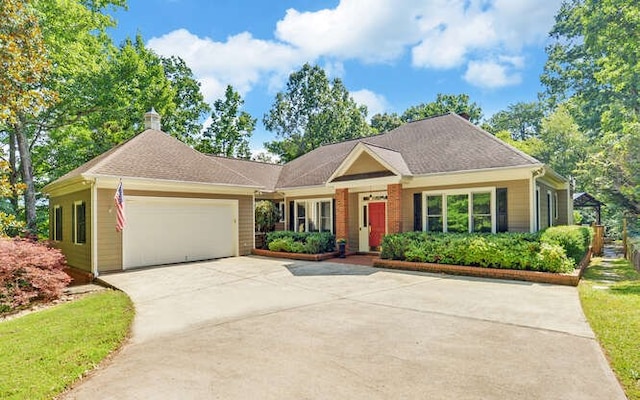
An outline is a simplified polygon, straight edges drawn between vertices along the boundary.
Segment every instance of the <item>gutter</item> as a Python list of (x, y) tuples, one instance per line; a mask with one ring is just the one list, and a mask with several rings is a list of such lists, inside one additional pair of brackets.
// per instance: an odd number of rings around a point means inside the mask
[(544, 166), (536, 169), (532, 170), (532, 176), (530, 182), (530, 232), (535, 234), (538, 217), (539, 212), (536, 206), (536, 197), (537, 179), (543, 177), (546, 172)]
[(94, 279), (99, 277), (98, 265), (97, 242), (98, 238), (97, 233), (97, 190), (96, 179), (91, 180), (91, 268)]

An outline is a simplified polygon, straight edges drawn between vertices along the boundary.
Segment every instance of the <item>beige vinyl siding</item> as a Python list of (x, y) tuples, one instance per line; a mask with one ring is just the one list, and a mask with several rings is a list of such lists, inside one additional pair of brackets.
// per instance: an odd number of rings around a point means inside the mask
[(556, 221), (556, 225), (569, 225), (569, 209), (568, 198), (567, 190), (557, 190), (558, 206), (558, 218)]
[(343, 175), (345, 176), (366, 173), (386, 171), (388, 170), (383, 166), (368, 153), (362, 153), (352, 164), (348, 169)]
[[(98, 195), (98, 263), (100, 272), (122, 270), (122, 234), (115, 231), (115, 213), (113, 197), (115, 189), (100, 189)], [(239, 255), (249, 255), (253, 247), (254, 239), (253, 196), (190, 193), (130, 190), (124, 189), (125, 201), (127, 196), (169, 197), (184, 198), (223, 199), (238, 200), (238, 214), (239, 218), (238, 225), (238, 235)]]
[(473, 188), (478, 187), (484, 187), (507, 188), (507, 196), (508, 230), (511, 232), (529, 232), (529, 190), (530, 192), (529, 180), (524, 180), (518, 180), (491, 182), (481, 182), (474, 184), (438, 186), (419, 188), (403, 189), (402, 194), (402, 227), (403, 231), (412, 231), (414, 223), (413, 218), (413, 194), (428, 191), (432, 191)]
[(116, 215), (114, 199), (115, 189), (98, 189), (97, 210), (97, 222), (98, 226), (97, 233), (98, 271), (101, 272), (118, 270), (122, 270), (122, 233), (116, 231)]
[(551, 192), (551, 200), (552, 204), (551, 211), (553, 213), (554, 210), (553, 203), (556, 199), (555, 194), (557, 191), (558, 207), (558, 219), (552, 213), (552, 226), (561, 225), (566, 225), (568, 221), (567, 199), (566, 190), (556, 190), (549, 186), (541, 182), (537, 182), (537, 187), (539, 188), (540, 198), (540, 203), (539, 207), (540, 213), (540, 231), (548, 227), (549, 227), (548, 220), (548, 204), (547, 193)]
[[(70, 266), (84, 271), (91, 272), (91, 252), (92, 230), (90, 189), (88, 189), (61, 196), (51, 197), (49, 201), (50, 215), (54, 207), (58, 205), (62, 207), (62, 241), (54, 241), (53, 245), (62, 251), (66, 258), (67, 264)], [(73, 240), (73, 227), (72, 210), (76, 201), (83, 201), (86, 207), (85, 211), (86, 215), (86, 243), (80, 244), (75, 244)], [(49, 230), (53, 229), (52, 223)], [(49, 237), (53, 237), (51, 231)]]

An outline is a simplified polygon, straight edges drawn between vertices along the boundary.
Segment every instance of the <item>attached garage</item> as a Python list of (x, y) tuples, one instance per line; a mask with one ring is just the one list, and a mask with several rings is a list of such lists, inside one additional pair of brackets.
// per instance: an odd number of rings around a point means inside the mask
[(123, 233), (123, 269), (147, 266), (204, 260), (238, 255), (238, 200), (232, 200), (127, 196), (126, 201), (126, 211), (127, 225)]

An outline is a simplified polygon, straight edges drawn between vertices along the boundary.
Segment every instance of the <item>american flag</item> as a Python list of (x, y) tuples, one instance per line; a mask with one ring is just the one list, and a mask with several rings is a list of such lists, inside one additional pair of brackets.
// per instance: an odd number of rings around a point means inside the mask
[(124, 213), (124, 199), (122, 182), (120, 182), (116, 191), (114, 198), (116, 209), (116, 231), (121, 232), (126, 225), (126, 219)]

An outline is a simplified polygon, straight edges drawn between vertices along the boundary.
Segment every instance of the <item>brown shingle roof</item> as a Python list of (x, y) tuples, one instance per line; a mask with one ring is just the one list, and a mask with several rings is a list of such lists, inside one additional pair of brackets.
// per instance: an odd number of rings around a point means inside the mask
[(383, 134), (322, 146), (282, 166), (237, 159), (205, 155), (162, 132), (149, 129), (79, 167), (58, 179), (55, 183), (83, 175), (141, 178), (250, 187), (267, 191), (282, 189), (324, 185), (349, 154), (360, 142), (384, 161), (401, 175), (420, 175), (497, 168), (542, 165), (539, 161), (508, 145), (455, 114), (448, 114), (409, 123)]
[[(389, 150), (385, 154), (390, 157), (387, 161), (396, 168), (401, 168), (401, 161), (394, 153), (401, 155), (401, 159), (406, 163), (410, 175), (419, 175), (498, 168), (541, 165), (541, 162), (508, 145), (456, 114), (448, 114), (408, 123), (384, 134), (323, 146), (286, 164), (281, 172), (277, 187), (282, 189), (303, 186), (323, 185), (358, 142)], [(378, 154), (382, 154), (383, 150), (377, 150)]]
[(270, 190), (272, 189), (281, 166), (219, 157), (212, 157), (201, 153), (163, 132), (149, 129), (90, 161), (60, 178), (56, 182), (82, 175), (87, 175), (142, 178), (200, 183), (205, 183), (253, 187)]

